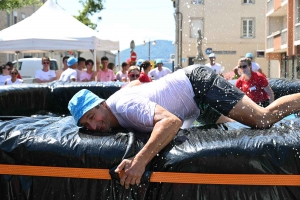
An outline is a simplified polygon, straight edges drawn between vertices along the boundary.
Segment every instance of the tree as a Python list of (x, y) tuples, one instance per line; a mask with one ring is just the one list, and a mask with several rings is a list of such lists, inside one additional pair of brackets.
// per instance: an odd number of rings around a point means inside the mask
[(12, 10), (24, 7), (31, 5), (39, 5), (41, 4), (40, 0), (0, 0), (0, 10), (4, 10), (8, 12), (12, 11)]
[[(92, 23), (90, 19), (89, 20), (89, 16), (91, 16), (94, 14), (99, 12), (104, 9), (103, 7), (102, 0), (87, 0), (85, 1), (81, 0), (80, 3), (82, 3), (83, 7), (83, 10), (81, 11), (79, 11), (79, 15), (74, 17), (81, 22), (91, 28), (95, 30), (97, 26), (97, 24)], [(101, 17), (98, 17), (98, 20), (101, 20)]]

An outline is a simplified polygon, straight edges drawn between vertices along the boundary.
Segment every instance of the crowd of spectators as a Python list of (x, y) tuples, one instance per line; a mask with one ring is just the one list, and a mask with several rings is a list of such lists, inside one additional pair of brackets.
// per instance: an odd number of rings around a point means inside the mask
[[(138, 80), (143, 83), (157, 80), (173, 72), (165, 66), (164, 68), (162, 59), (157, 59), (155, 62), (156, 67), (152, 68), (152, 64), (147, 60), (140, 59), (135, 63), (131, 62), (129, 59), (122, 63), (122, 69), (115, 73), (115, 67), (114, 63), (110, 63), (107, 57), (103, 56), (100, 62), (97, 56), (96, 68), (94, 65), (94, 61), (90, 59), (86, 60), (85, 58), (81, 57), (78, 58), (66, 56), (62, 58), (63, 65), (63, 69), (55, 71), (50, 69), (50, 58), (46, 56), (42, 58), (42, 69), (37, 70), (35, 74), (35, 78), (34, 82), (39, 83), (45, 83), (57, 80), (68, 82), (87, 82), (91, 81), (106, 82), (112, 81), (127, 82)], [(255, 102), (264, 107), (268, 106), (274, 99), (273, 91), (269, 85), (268, 80), (262, 72), (259, 65), (253, 61), (253, 57), (251, 53), (247, 53), (245, 57), (240, 59), (237, 66), (233, 70), (235, 74), (239, 77), (235, 85)], [(7, 62), (6, 64), (0, 67), (0, 85), (6, 85), (19, 84), (23, 83), (22, 78), (17, 69), (14, 68), (12, 62)], [(212, 53), (208, 56), (210, 61), (206, 66), (212, 68), (218, 75), (223, 76), (222, 72), (225, 69), (220, 64), (215, 62), (216, 58), (216, 54)], [(122, 88), (126, 86), (126, 83)]]

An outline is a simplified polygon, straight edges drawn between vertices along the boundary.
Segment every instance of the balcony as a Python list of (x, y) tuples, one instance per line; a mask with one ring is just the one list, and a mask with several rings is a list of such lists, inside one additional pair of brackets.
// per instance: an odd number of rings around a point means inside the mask
[(281, 45), (286, 45), (287, 43), (287, 29), (285, 29), (281, 31)]
[(272, 36), (268, 36), (267, 39), (267, 48), (266, 52), (269, 53), (267, 52), (271, 52), (275, 49), (273, 49), (274, 45), (274, 37)]
[(284, 30), (274, 32), (270, 34), (267, 38), (266, 51), (266, 53), (278, 52), (282, 52), (286, 50), (287, 46), (287, 29), (282, 29)]
[(287, 14), (287, 0), (269, 0), (267, 3), (267, 12), (266, 16), (269, 17), (273, 17), (286, 16)]

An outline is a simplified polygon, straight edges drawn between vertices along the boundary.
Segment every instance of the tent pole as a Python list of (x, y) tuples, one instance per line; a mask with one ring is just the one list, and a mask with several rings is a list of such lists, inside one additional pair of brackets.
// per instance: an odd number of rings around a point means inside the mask
[(94, 60), (94, 70), (96, 74), (95, 79), (96, 83), (97, 81), (97, 65), (96, 54), (96, 50), (95, 48), (93, 52)]
[(118, 65), (121, 72), (122, 69), (120, 63), (120, 50), (118, 50)]
[(20, 51), (17, 51), (15, 52), (17, 64), (16, 66), (18, 66), (15, 68), (19, 69), (18, 54), (19, 56)]

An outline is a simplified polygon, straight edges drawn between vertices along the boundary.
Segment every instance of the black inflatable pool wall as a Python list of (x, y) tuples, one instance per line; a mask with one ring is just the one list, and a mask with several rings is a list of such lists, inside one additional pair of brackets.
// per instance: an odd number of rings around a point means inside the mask
[[(180, 130), (174, 140), (159, 153), (147, 166), (147, 171), (210, 173), (229, 174), (300, 174), (300, 121), (297, 117), (291, 120), (283, 120), (269, 129), (263, 130), (257, 130), (240, 127), (238, 123), (228, 123), (220, 126), (204, 127), (197, 127), (186, 130)], [(36, 116), (38, 117), (25, 117), (0, 122), (0, 163), (8, 164), (29, 165), (112, 169), (118, 165), (122, 159), (133, 156), (143, 147), (149, 135), (138, 133), (131, 133), (126, 130), (121, 130), (114, 134), (105, 134), (93, 133), (94, 135), (84, 134), (89, 132), (76, 126), (72, 117)], [(0, 176), (0, 199), (7, 200), (15, 199), (20, 200), (38, 200), (42, 199), (59, 200), (103, 199), (170, 200), (218, 199), (251, 200), (263, 200), (300, 199), (300, 187), (272, 186), (212, 185), (188, 184), (148, 183), (146, 175), (144, 182), (139, 186), (134, 186), (127, 190), (119, 184), (117, 176), (112, 172), (112, 181), (84, 179), (37, 177), (13, 176)], [(0, 87), (0, 98), (5, 101), (1, 107), (5, 108), (5, 103), (12, 99), (17, 103), (13, 111), (1, 111), (1, 115), (23, 115), (26, 110), (26, 115), (35, 114), (41, 110), (60, 115), (69, 113), (66, 109), (69, 99), (78, 91), (83, 88), (88, 88), (101, 97), (106, 98), (119, 89), (120, 85), (95, 83), (88, 84), (80, 83), (70, 84), (52, 83), (46, 86), (38, 85), (25, 85), (19, 88), (8, 87), (4, 90)], [(293, 82), (278, 79), (269, 81), (277, 97), (298, 91), (297, 85)], [(16, 100), (17, 96), (14, 90), (20, 92), (22, 98), (27, 98), (23, 105), (31, 105), (31, 108), (21, 108), (22, 100)], [(37, 107), (32, 101), (37, 101)]]

